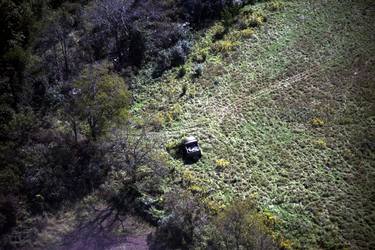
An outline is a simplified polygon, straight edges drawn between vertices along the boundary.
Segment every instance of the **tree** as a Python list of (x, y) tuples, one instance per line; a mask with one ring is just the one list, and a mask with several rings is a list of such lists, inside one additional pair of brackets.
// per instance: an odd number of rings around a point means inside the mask
[[(151, 139), (147, 135), (145, 128), (141, 130), (135, 129), (128, 124), (113, 134), (111, 142), (112, 144), (109, 156), (111, 164), (116, 171), (125, 171), (129, 180), (132, 185), (135, 184), (146, 175), (139, 175), (139, 168), (146, 167), (152, 171), (154, 177), (160, 176), (164, 176), (165, 174), (164, 162), (155, 157), (156, 149)], [(152, 188), (156, 188), (154, 185)]]
[(125, 61), (125, 59), (133, 31), (135, 29), (134, 25), (135, 19), (141, 17), (137, 11), (137, 1), (133, 0), (126, 1), (120, 0), (105, 0), (103, 1), (98, 1), (94, 2), (94, 6), (90, 13), (91, 21), (96, 28), (98, 33), (102, 33), (100, 37), (107, 39), (110, 38), (114, 38), (114, 47), (112, 53), (114, 54), (117, 61), (117, 65), (122, 66)]
[(74, 39), (69, 35), (73, 30), (74, 22), (74, 18), (67, 10), (62, 9), (59, 11), (51, 12), (49, 17), (41, 32), (41, 36), (37, 39), (36, 46), (37, 51), (40, 51), (40, 54), (43, 55), (44, 63), (53, 80), (59, 81), (64, 80), (68, 80), (71, 75), (72, 68), (73, 54), (72, 48), (74, 47)]
[(254, 203), (244, 200), (246, 201), (237, 201), (227, 207), (224, 211), (220, 212), (214, 220), (211, 226), (212, 227), (210, 239), (210, 243), (214, 249), (248, 249), (261, 250), (265, 249), (269, 250), (278, 248), (270, 235), (270, 230), (267, 226), (268, 222), (264, 215), (256, 211)]
[(111, 72), (109, 68), (102, 64), (92, 65), (83, 70), (79, 79), (72, 83), (72, 87), (66, 96), (67, 98), (64, 115), (68, 120), (75, 135), (75, 140), (77, 140), (79, 126), (82, 122), (88, 125), (90, 132), (90, 137), (95, 141), (100, 136), (104, 134), (111, 123), (122, 123), (127, 117), (127, 112), (130, 101), (130, 96), (124, 81), (120, 76), (115, 73)]
[[(140, 67), (149, 52), (150, 53), (166, 48), (160, 48), (159, 43), (165, 43), (166, 42), (172, 46), (177, 42), (173, 40), (174, 32), (169, 32), (170, 36), (165, 36), (159, 39), (160, 35), (172, 29), (175, 25), (167, 15), (167, 10), (162, 1), (146, 0), (142, 1), (132, 0), (106, 0), (102, 1), (95, 1), (92, 6), (87, 12), (92, 27), (91, 32), (91, 36), (95, 42), (92, 46), (94, 50), (101, 52), (96, 54), (103, 54), (102, 50), (104, 46), (98, 47), (97, 44), (103, 44), (107, 49), (107, 55), (113, 59), (117, 71), (121, 70), (123, 66), (127, 65)], [(155, 59), (151, 57), (146, 59)]]
[(27, 95), (24, 94), (25, 90), (28, 90), (24, 80), (24, 72), (29, 60), (30, 54), (25, 50), (19, 46), (15, 46), (7, 51), (1, 58), (5, 68), (1, 71), (0, 76), (3, 81), (1, 81), (0, 85), (3, 91), (0, 95), (10, 97), (11, 101), (9, 102), (14, 110), (18, 113), (21, 104), (24, 104)]

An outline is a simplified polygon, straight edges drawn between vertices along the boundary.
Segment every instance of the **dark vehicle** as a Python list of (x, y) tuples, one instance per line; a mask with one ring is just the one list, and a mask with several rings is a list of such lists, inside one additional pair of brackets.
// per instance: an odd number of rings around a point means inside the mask
[(199, 147), (198, 142), (196, 138), (192, 136), (188, 136), (190, 137), (185, 138), (182, 143), (182, 148), (183, 158), (188, 161), (198, 161), (201, 157), (202, 156), (201, 151)]

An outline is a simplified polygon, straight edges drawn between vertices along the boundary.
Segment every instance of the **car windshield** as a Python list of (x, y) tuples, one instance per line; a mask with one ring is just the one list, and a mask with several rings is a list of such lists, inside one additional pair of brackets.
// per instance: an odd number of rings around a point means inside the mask
[(197, 142), (195, 141), (193, 142), (189, 142), (184, 145), (187, 147), (193, 147), (197, 146)]

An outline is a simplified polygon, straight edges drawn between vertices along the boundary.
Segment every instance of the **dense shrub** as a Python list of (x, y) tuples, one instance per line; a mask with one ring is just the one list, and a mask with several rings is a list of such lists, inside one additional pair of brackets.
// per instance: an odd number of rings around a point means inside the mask
[(208, 221), (208, 219), (204, 209), (197, 200), (193, 197), (191, 193), (184, 191), (173, 190), (173, 191), (166, 195), (165, 208), (167, 211), (168, 215), (161, 220), (156, 232), (152, 235), (151, 242), (151, 249), (187, 249), (191, 248), (195, 245), (202, 243), (202, 234), (204, 230), (204, 227)]
[(108, 170), (103, 161), (103, 154), (95, 145), (89, 144), (85, 144), (77, 145), (73, 147), (65, 144), (58, 144), (52, 147), (46, 145), (38, 144), (28, 149), (28, 155), (26, 159), (29, 165), (26, 169), (24, 175), (23, 192), (26, 194), (34, 212), (40, 212), (44, 209), (51, 208), (56, 208), (63, 202), (67, 200), (75, 200), (92, 191), (96, 187), (103, 182)]
[(227, 31), (225, 27), (224, 26), (220, 24), (216, 24), (216, 25), (212, 27), (213, 32), (213, 36), (214, 40), (218, 40), (222, 39)]
[[(151, 249), (251, 249), (262, 250), (279, 249), (271, 236), (272, 232), (270, 226), (272, 223), (266, 216), (256, 210), (255, 204), (250, 201), (235, 201), (230, 205), (223, 209), (219, 209), (217, 214), (210, 213), (206, 207), (202, 205), (201, 201), (193, 196), (192, 193), (185, 191), (173, 190), (166, 195), (165, 204), (166, 216), (160, 221), (157, 229), (150, 239)], [(199, 191), (200, 187), (196, 186), (192, 186), (192, 191)]]
[(17, 201), (15, 197), (10, 195), (4, 196), (0, 194), (0, 236), (4, 234), (9, 232), (13, 226), (14, 227), (16, 225), (17, 213)]
[(144, 61), (145, 57), (146, 47), (145, 35), (140, 31), (136, 29), (135, 29), (130, 33), (129, 50), (128, 56), (130, 64), (136, 66), (136, 67), (140, 67)]
[(193, 78), (197, 78), (201, 76), (202, 76), (204, 69), (203, 65), (201, 64), (196, 64), (193, 69), (192, 76)]
[(268, 20), (267, 19), (263, 12), (257, 11), (253, 12), (250, 13), (252, 14), (243, 14), (240, 19), (239, 22), (240, 27), (245, 29), (248, 28), (254, 28), (259, 26)]
[(80, 69), (84, 63), (78, 41), (79, 41), (77, 30), (78, 29), (77, 24), (81, 19), (78, 11), (77, 10), (80, 5), (76, 6), (72, 10), (70, 5), (65, 5), (61, 9), (48, 13), (48, 17), (41, 25), (40, 31), (33, 44), (34, 52), (43, 59), (39, 62), (46, 71), (45, 73), (48, 77), (49, 84), (56, 84), (56, 82), (70, 79), (78, 74)]
[(257, 250), (268, 249), (266, 250), (275, 249), (279, 249), (270, 235), (270, 230), (267, 225), (268, 223), (267, 218), (258, 212), (255, 208), (254, 204), (250, 201), (236, 201), (221, 212), (214, 218), (209, 231), (209, 245), (216, 249), (252, 249)]
[(154, 223), (159, 219), (155, 211), (161, 208), (159, 203), (161, 194), (163, 193), (162, 187), (164, 178), (168, 173), (164, 160), (157, 156), (157, 150), (153, 147), (152, 140), (143, 132), (136, 131), (129, 127), (123, 127), (121, 131), (116, 131), (111, 139), (110, 144), (111, 149), (106, 156), (106, 162), (111, 168), (108, 179), (104, 184), (100, 186), (101, 199), (107, 201), (110, 207), (122, 214), (133, 214), (140, 215), (149, 222)]
[(227, 7), (232, 6), (236, 4), (242, 4), (241, 1), (224, 0), (190, 0), (184, 1), (180, 0), (183, 7), (184, 13), (184, 17), (195, 26), (201, 25), (207, 20), (216, 18), (220, 17), (223, 10)]
[(159, 77), (165, 70), (184, 64), (187, 59), (187, 56), (191, 48), (191, 43), (188, 41), (184, 40), (180, 40), (171, 48), (169, 48), (161, 52), (157, 61), (155, 69), (153, 73), (153, 77)]
[(30, 134), (34, 131), (36, 127), (40, 125), (31, 109), (26, 109), (15, 112), (11, 107), (4, 105), (0, 105), (1, 114), (0, 123), (0, 160), (1, 164), (0, 173), (0, 196), (4, 195), (5, 196), (19, 194), (20, 188), (22, 185), (22, 173), (25, 166), (24, 155), (24, 145), (28, 144), (30, 140)]

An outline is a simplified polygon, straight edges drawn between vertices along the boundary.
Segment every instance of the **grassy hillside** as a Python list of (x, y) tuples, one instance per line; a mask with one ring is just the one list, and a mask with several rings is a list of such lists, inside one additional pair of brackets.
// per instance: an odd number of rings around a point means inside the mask
[[(216, 54), (212, 39), (218, 28), (218, 23), (205, 31), (196, 43), (194, 50), (184, 68), (187, 73), (182, 78), (178, 76), (183, 69), (173, 69), (157, 80), (151, 80), (147, 71), (141, 73), (134, 84), (136, 102), (132, 111), (135, 116), (146, 117), (155, 125), (155, 136), (160, 137), (164, 143), (162, 152), (176, 171), (176, 177), (172, 182), (196, 193), (214, 212), (236, 197), (251, 197), (258, 202), (259, 208), (275, 221), (276, 232), (291, 242), (292, 248), (337, 248), (366, 249), (375, 248), (375, 196), (374, 192), (375, 176), (375, 42), (375, 7), (371, 1), (304, 0), (300, 1), (288, 1), (283, 8), (272, 8), (262, 3), (251, 7), (267, 16), (267, 21), (255, 29), (255, 35), (241, 36), (239, 30), (233, 26), (220, 42), (227, 45)], [(187, 165), (166, 151), (184, 136), (192, 134), (198, 138), (203, 151), (203, 157), (197, 164)], [(197, 58), (203, 55), (207, 58), (202, 64), (196, 64)]]

